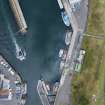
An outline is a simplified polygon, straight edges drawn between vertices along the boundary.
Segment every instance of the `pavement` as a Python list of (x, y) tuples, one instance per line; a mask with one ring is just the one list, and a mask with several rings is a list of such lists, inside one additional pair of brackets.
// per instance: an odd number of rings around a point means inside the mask
[(73, 77), (72, 73), (69, 72), (69, 68), (67, 71), (66, 69), (66, 74), (63, 74), (62, 78), (61, 82), (62, 81), (58, 91), (58, 93), (56, 97), (55, 104), (53, 105), (72, 105), (71, 100), (71, 90), (70, 92), (71, 88), (71, 85), (72, 75)]

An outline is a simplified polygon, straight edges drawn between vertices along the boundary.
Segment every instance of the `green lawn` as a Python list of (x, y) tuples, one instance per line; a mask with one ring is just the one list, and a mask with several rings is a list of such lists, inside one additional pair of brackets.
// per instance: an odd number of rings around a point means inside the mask
[(88, 21), (87, 32), (86, 33), (98, 35), (102, 34), (101, 35), (105, 34), (105, 0), (89, 0), (89, 14)]
[[(102, 40), (89, 37), (84, 37), (82, 48), (86, 50), (86, 53), (83, 65), (80, 73), (75, 73), (74, 76), (72, 84), (72, 91), (73, 101), (73, 105), (105, 105), (104, 89), (105, 71), (105, 40)], [(90, 4), (88, 22), (87, 29), (86, 33), (93, 35), (105, 35), (105, 0), (90, 0)]]
[[(96, 103), (96, 105), (105, 105), (105, 92), (104, 88), (105, 90), (104, 84), (105, 86), (105, 54), (103, 54), (102, 61), (101, 60), (102, 63), (100, 65), (99, 78), (96, 85), (97, 85), (96, 92), (97, 90), (97, 95), (99, 98)], [(103, 53), (105, 53), (105, 47), (103, 50)]]
[[(95, 39), (88, 38), (84, 38), (83, 48), (86, 50), (86, 53), (83, 66), (82, 65), (82, 69), (80, 73), (76, 73), (74, 76), (72, 85), (73, 99), (73, 105), (99, 105), (101, 104), (96, 104), (98, 103), (102, 103), (104, 102), (100, 102), (104, 100), (99, 100), (103, 95), (103, 88), (105, 87), (103, 87), (105, 71), (104, 67), (105, 65), (105, 53), (104, 55), (105, 50), (104, 45), (103, 47), (104, 41)], [(96, 100), (98, 101), (95, 102), (93, 99), (93, 95), (97, 96), (96, 97)], [(100, 105), (104, 105), (105, 104), (103, 104)]]

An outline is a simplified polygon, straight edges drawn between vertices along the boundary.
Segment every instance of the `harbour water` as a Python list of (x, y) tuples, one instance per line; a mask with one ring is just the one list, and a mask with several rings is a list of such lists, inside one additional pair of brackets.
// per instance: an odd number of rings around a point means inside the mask
[[(8, 0), (0, 0), (0, 54), (3, 54), (5, 57), (11, 64), (16, 70), (16, 71), (20, 73), (23, 79), (27, 81), (28, 85), (28, 96), (27, 100), (26, 105), (41, 105), (41, 103), (38, 94), (36, 90), (37, 83), (41, 76), (45, 79), (51, 81), (57, 81), (60, 75), (59, 74), (59, 63), (58, 54), (60, 49), (65, 47), (64, 39), (67, 28), (65, 26), (61, 18), (61, 15), (59, 7), (57, 3), (57, 0), (19, 0), (28, 26), (28, 32), (24, 35), (19, 34), (21, 33), (16, 34), (16, 31), (18, 31), (18, 29), (14, 18), (10, 8), (9, 8), (8, 4)], [(25, 49), (26, 53), (26, 59), (23, 61), (19, 61), (16, 57), (16, 51), (15, 44), (18, 44), (18, 46)]]

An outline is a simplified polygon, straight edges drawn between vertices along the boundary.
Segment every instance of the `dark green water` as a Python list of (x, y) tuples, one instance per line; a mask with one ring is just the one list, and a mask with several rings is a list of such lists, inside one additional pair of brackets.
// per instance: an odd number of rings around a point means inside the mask
[[(20, 34), (18, 35), (13, 34), (14, 33), (16, 32), (17, 28), (15, 25), (16, 24), (11, 11), (9, 7), (8, 6), (8, 0), (0, 0), (0, 53), (4, 55), (13, 66), (16, 70), (16, 71), (20, 73), (24, 80), (28, 81), (28, 96), (26, 105), (41, 105), (41, 103), (38, 95), (36, 89), (37, 82), (41, 75), (47, 80), (52, 81), (56, 81), (59, 77), (59, 62), (58, 55), (59, 49), (65, 47), (64, 40), (66, 29), (66, 28), (63, 23), (61, 18), (60, 13), (59, 7), (56, 0), (20, 0), (22, 6), (23, 12), (27, 22), (28, 26), (28, 31), (26, 35), (24, 36)], [(21, 62), (22, 61), (17, 60), (15, 56), (15, 50), (13, 40), (12, 42), (13, 36), (16, 40), (20, 47), (24, 47), (26, 51), (27, 55), (27, 56), (26, 60)], [(12, 35), (11, 34), (9, 30), (9, 29), (13, 31)]]

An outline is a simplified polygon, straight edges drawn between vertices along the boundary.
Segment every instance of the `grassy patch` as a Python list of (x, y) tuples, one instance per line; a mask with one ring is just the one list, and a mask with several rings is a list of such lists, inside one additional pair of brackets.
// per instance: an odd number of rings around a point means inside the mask
[(98, 35), (103, 34), (101, 35), (105, 34), (105, 0), (89, 0), (89, 8), (90, 6), (89, 11), (89, 13), (88, 22), (89, 20), (87, 28), (87, 33), (92, 34)]
[[(84, 64), (83, 64), (81, 72), (79, 73), (74, 74), (72, 85), (73, 105), (105, 105), (105, 99), (104, 94), (105, 96), (104, 90), (105, 72), (105, 41), (103, 40), (93, 38), (89, 37), (84, 37), (83, 44), (82, 48), (86, 50), (86, 56), (85, 54)], [(105, 0), (90, 0), (90, 7), (88, 21), (87, 29), (86, 33), (94, 35), (105, 35)]]
[[(100, 103), (99, 99), (104, 95), (100, 94), (104, 92), (103, 89), (104, 78), (103, 74), (105, 74), (104, 72), (105, 72), (104, 68), (105, 64), (105, 55), (103, 54), (105, 50), (104, 45), (103, 47), (104, 41), (95, 39), (87, 38), (89, 39), (85, 38), (84, 39), (83, 47), (86, 51), (86, 56), (85, 54), (84, 64), (83, 64), (81, 73), (77, 73), (74, 75), (72, 87), (73, 99), (73, 105), (101, 105), (99, 104), (95, 104), (99, 102)], [(94, 94), (97, 101), (95, 103), (95, 100), (93, 98)], [(100, 104), (103, 105), (105, 104)], [(88, 44), (87, 42), (88, 40)]]
[[(105, 54), (103, 54), (102, 61), (101, 60), (102, 63), (100, 65), (99, 78), (97, 81), (96, 88), (97, 94), (96, 94), (98, 97), (96, 104), (97, 105), (105, 105), (105, 86), (104, 88), (105, 84)], [(105, 53), (105, 47), (103, 50), (103, 53)]]

